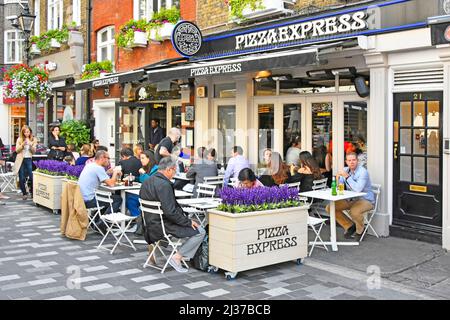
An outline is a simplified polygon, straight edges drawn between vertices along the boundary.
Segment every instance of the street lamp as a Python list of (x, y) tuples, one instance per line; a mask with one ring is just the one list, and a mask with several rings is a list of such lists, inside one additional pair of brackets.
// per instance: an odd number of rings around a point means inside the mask
[[(25, 64), (28, 65), (29, 61), (29, 38), (33, 29), (36, 16), (30, 13), (29, 6), (25, 6), (23, 11), (17, 18), (17, 22), (13, 25), (17, 28), (21, 30), (24, 35), (25, 55)], [(26, 124), (29, 125), (29, 97), (27, 92), (25, 102), (26, 120)]]

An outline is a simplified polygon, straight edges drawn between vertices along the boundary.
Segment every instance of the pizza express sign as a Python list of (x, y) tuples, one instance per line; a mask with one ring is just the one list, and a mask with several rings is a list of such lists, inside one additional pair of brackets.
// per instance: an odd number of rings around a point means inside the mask
[(326, 36), (363, 30), (368, 28), (367, 15), (366, 11), (359, 11), (352, 14), (344, 14), (327, 18), (304, 22), (251, 33), (235, 36), (235, 50), (245, 49), (289, 42), (297, 40), (303, 40), (316, 38)]

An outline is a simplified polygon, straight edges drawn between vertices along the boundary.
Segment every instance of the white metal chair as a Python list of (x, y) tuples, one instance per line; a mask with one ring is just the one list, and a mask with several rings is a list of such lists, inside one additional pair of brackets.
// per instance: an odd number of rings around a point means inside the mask
[[(373, 218), (378, 209), (378, 206), (381, 189), (381, 185), (377, 184), (372, 184), (372, 192), (374, 193), (375, 199), (375, 203), (374, 208), (370, 210), (363, 213), (364, 217), (364, 230), (359, 241), (360, 242), (362, 241), (369, 228), (370, 228), (376, 237), (379, 238), (379, 236), (371, 224)], [(350, 214), (350, 210), (343, 210), (342, 212), (350, 219), (352, 219)]]
[(315, 246), (320, 242), (321, 246), (326, 250), (328, 251), (327, 247), (320, 236), (320, 233), (327, 220), (327, 219), (308, 216), (308, 218), (307, 223), (309, 228), (315, 233), (315, 237), (314, 241), (310, 241), (309, 243), (311, 246), (311, 248), (308, 255), (311, 256)]
[(299, 193), (300, 189), (301, 182), (295, 182), (293, 183), (289, 183), (281, 185), (282, 186), (288, 186), (289, 189), (294, 188), (296, 188)]
[[(107, 227), (107, 231), (104, 235), (97, 249), (103, 249), (110, 250), (106, 247), (102, 246), (109, 234), (112, 234), (116, 241), (113, 247), (110, 251), (112, 255), (119, 244), (133, 248), (136, 252), (136, 249), (133, 243), (126, 234), (126, 231), (129, 229), (130, 223), (138, 217), (128, 216), (122, 213), (115, 213), (112, 204), (113, 204), (112, 193), (107, 191), (96, 190), (95, 195), (97, 204), (97, 208), (100, 208), (100, 202), (106, 203), (110, 206), (111, 210), (111, 214), (106, 214), (100, 215), (100, 219), (104, 222)], [(129, 244), (123, 243), (121, 241), (124, 236)]]
[(218, 175), (220, 176), (216, 176), (204, 177), (204, 182), (205, 184), (209, 184), (218, 186), (222, 186), (223, 184), (223, 180), (224, 176), (222, 175)]
[(97, 218), (99, 218), (101, 214), (101, 210), (105, 209), (104, 208), (104, 206), (100, 206), (98, 200), (97, 202), (97, 206), (93, 208), (87, 208), (88, 218), (89, 220), (88, 229), (90, 228), (95, 232), (99, 232), (103, 237), (104, 235), (104, 234), (101, 229), (100, 229), (96, 223)]
[[(181, 238), (174, 242), (174, 238), (166, 233), (163, 217), (163, 212), (161, 208), (161, 203), (154, 201), (148, 201), (139, 199), (143, 220), (144, 226), (147, 227), (145, 215), (150, 214), (155, 214), (159, 215), (162, 231), (165, 238), (158, 241), (154, 244), (153, 249), (145, 262), (143, 267), (145, 268), (149, 266), (156, 269), (161, 271), (163, 274), (168, 265), (170, 260), (177, 251), (177, 248), (182, 245)], [(166, 260), (165, 264), (162, 268), (156, 265), (156, 253), (157, 249)], [(170, 255), (168, 257), (162, 249), (161, 246), (162, 243), (166, 243), (171, 249)], [(183, 259), (181, 261), (187, 269), (190, 269)], [(153, 256), (155, 264), (149, 263)]]
[(8, 191), (14, 192), (17, 190), (16, 185), (16, 178), (17, 178), (14, 172), (7, 172), (2, 168), (4, 167), (0, 166), (0, 190), (5, 191), (10, 190)]
[(238, 179), (233, 177), (232, 176), (229, 180), (229, 186), (235, 187), (236, 183)]
[[(319, 212), (319, 210), (323, 210), (324, 208), (324, 203), (323, 201), (317, 202), (312, 197), (309, 203), (312, 214), (313, 213), (319, 217), (320, 218), (322, 218), (322, 216)], [(323, 190), (327, 188), (327, 184), (328, 178), (323, 178), (325, 179), (321, 179), (315, 180), (313, 181), (312, 190), (315, 191), (319, 190)]]
[[(196, 193), (197, 191), (197, 198), (205, 197), (209, 197), (214, 198), (215, 195), (216, 185), (211, 185), (203, 183), (204, 184), (201, 183), (197, 185)], [(202, 210), (192, 207), (186, 206), (188, 207), (183, 207), (183, 212), (188, 213), (191, 217), (193, 216), (199, 221), (202, 227), (206, 226), (205, 225), (206, 219), (206, 215), (204, 210)]]

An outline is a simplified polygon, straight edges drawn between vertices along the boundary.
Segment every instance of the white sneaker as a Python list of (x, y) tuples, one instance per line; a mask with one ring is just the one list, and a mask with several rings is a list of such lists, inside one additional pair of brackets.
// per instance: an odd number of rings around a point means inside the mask
[(183, 267), (182, 268), (181, 262), (179, 265), (172, 257), (169, 261), (169, 263), (177, 272), (184, 273), (188, 272), (188, 269), (187, 269)]
[(128, 233), (132, 233), (136, 232), (137, 228), (137, 224), (136, 224), (132, 227), (127, 229), (126, 232)]

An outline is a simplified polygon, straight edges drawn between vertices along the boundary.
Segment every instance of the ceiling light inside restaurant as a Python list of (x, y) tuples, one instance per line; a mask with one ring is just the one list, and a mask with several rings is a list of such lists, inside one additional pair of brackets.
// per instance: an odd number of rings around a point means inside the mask
[(255, 79), (267, 78), (271, 76), (272, 74), (273, 73), (269, 70), (262, 70), (264, 71), (260, 71), (256, 74)]

